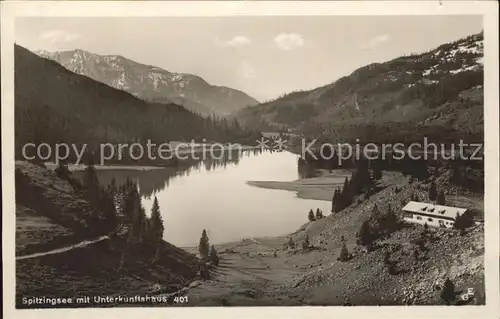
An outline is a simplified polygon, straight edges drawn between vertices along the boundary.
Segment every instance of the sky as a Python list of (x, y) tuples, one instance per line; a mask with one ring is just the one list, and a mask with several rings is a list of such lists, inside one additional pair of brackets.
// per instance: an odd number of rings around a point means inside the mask
[(450, 16), (428, 15), (424, 16), (256, 16), (234, 17), (109, 17), (24, 17), (15, 19), (15, 43), (32, 50), (58, 51), (80, 49), (100, 54), (121, 55), (138, 62), (163, 68), (169, 71), (195, 74), (200, 76), (213, 85), (222, 85), (241, 90), (262, 102), (292, 91), (310, 89), (330, 83), (367, 64), (387, 61), (405, 54), (424, 52), (443, 44), (481, 31), (483, 27), (481, 16)]

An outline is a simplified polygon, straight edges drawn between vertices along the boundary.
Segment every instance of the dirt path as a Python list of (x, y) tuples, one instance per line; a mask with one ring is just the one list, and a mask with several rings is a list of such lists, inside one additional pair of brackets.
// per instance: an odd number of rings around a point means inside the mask
[[(30, 255), (17, 256), (15, 260), (22, 260), (35, 258), (63, 253), (71, 250), (81, 248), (107, 240), (110, 238), (110, 235), (104, 235), (95, 239), (89, 240), (84, 240), (78, 243), (51, 250), (44, 252), (29, 254)], [(123, 236), (129, 229), (128, 225), (120, 224), (113, 233), (118, 236)]]
[(16, 260), (21, 260), (35, 258), (44, 256), (57, 254), (69, 251), (75, 249), (85, 247), (105, 240), (109, 239), (109, 235), (105, 235), (93, 240), (85, 240), (81, 242), (76, 244), (63, 247), (44, 252), (31, 254), (22, 256), (18, 256), (17, 255)]

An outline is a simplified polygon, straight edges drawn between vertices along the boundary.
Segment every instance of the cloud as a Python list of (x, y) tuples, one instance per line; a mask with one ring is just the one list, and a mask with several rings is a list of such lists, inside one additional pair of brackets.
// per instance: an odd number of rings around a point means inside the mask
[(49, 30), (40, 34), (38, 38), (40, 40), (47, 41), (53, 44), (65, 42), (71, 42), (75, 40), (80, 38), (80, 34), (73, 33), (63, 30)]
[(235, 36), (229, 40), (225, 41), (222, 41), (218, 38), (215, 40), (217, 44), (227, 47), (242, 47), (248, 45), (249, 45), (253, 42), (248, 37), (239, 35), (240, 36)]
[(373, 38), (367, 43), (362, 47), (365, 49), (372, 49), (390, 40), (390, 36), (386, 34), (382, 35), (380, 35)]
[(303, 38), (300, 34), (294, 33), (282, 33), (277, 35), (274, 39), (274, 43), (276, 44), (279, 49), (287, 51), (304, 46), (304, 42), (305, 42)]

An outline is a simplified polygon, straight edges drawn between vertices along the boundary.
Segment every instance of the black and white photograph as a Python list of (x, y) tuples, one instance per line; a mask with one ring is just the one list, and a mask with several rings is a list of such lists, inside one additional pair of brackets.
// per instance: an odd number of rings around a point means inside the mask
[[(118, 308), (124, 316), (131, 309), (152, 309), (163, 315), (164, 308), (239, 307), (287, 309), (291, 317), (296, 309), (358, 309), (360, 305), (386, 309), (388, 319), (400, 305), (407, 311), (433, 305), (443, 314), (496, 309), (490, 318), (499, 318), (498, 213), (498, 30), (486, 22), (498, 21), (498, 3), (462, 1), (466, 11), (446, 2), (430, 1), (429, 8), (450, 6), (450, 11), (390, 13), (368, 14), (359, 1), (359, 14), (336, 12), (301, 13), (304, 2), (278, 4), (266, 15), (264, 2), (220, 3), (221, 13), (199, 14), (210, 2), (178, 4), (185, 9), (170, 12), (158, 3), (133, 1), (110, 3), (65, 1), (60, 5), (40, 4), (40, 15), (34, 9), (24, 16), (4, 2), (2, 21), (2, 164), (4, 199), (11, 205), (3, 208), (3, 263), (13, 286), (7, 291), (15, 314), (28, 315), (33, 309)], [(150, 11), (142, 16), (130, 6)], [(313, 317), (331, 316), (322, 310)]]

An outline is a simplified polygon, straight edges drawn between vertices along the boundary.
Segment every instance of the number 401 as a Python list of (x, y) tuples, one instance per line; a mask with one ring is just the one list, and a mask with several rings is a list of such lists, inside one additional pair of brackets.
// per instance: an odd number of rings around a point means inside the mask
[(175, 302), (173, 303), (187, 303), (188, 301), (188, 296), (176, 296), (173, 301)]

